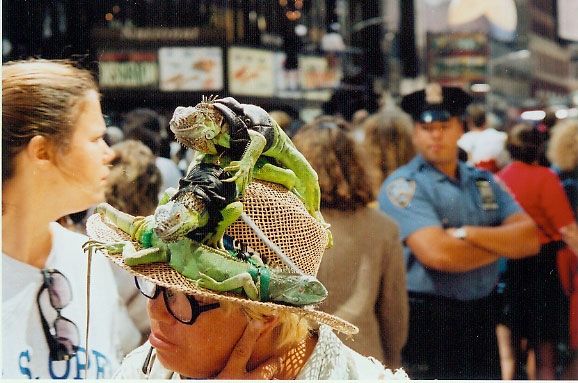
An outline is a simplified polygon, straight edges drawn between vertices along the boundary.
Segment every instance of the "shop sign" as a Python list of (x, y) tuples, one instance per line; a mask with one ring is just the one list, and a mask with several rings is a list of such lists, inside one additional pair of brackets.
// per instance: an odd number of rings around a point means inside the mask
[(339, 85), (342, 75), (341, 67), (338, 65), (328, 65), (333, 62), (325, 57), (320, 56), (300, 55), (298, 63), (301, 88), (305, 90), (312, 90), (333, 89)]
[(159, 50), (159, 65), (160, 77), (159, 88), (163, 91), (204, 91), (219, 90), (223, 89), (223, 69), (222, 49), (218, 47), (164, 47)]
[(228, 49), (228, 78), (229, 90), (231, 94), (258, 96), (273, 96), (275, 92), (274, 52), (265, 50), (248, 48), (234, 47)]
[(105, 52), (100, 55), (99, 60), (99, 83), (102, 88), (154, 88), (158, 87), (158, 81), (159, 73), (156, 52), (128, 51), (130, 52)]
[(465, 32), (461, 33), (454, 32), (450, 33), (428, 33), (427, 40), (427, 47), (428, 51), (427, 60), (427, 72), (429, 81), (450, 85), (468, 85), (475, 82), (485, 83), (487, 74), (489, 45), (487, 34), (478, 32)]

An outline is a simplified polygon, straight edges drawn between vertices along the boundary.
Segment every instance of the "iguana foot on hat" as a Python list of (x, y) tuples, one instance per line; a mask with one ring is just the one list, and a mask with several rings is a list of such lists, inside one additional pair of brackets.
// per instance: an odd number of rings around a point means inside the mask
[(215, 291), (231, 291), (242, 287), (248, 298), (252, 300), (259, 300), (259, 292), (251, 276), (248, 272), (240, 273), (220, 282), (201, 272), (199, 272), (200, 278), (198, 278), (199, 286)]
[(177, 107), (170, 122), (170, 127), (178, 141), (187, 147), (218, 158), (225, 152), (232, 160), (224, 169), (235, 173), (227, 181), (236, 183), (238, 193), (241, 197), (254, 175), (254, 167), (260, 156), (265, 156), (284, 168), (289, 169), (297, 176), (294, 187), (309, 213), (315, 218), (328, 227), (320, 213), (320, 192), (317, 174), (305, 158), (295, 147), (287, 135), (269, 115), (266, 111), (256, 105), (242, 104), (233, 98), (229, 97), (222, 99), (205, 99), (194, 107)]
[(111, 254), (121, 254), (125, 263), (130, 266), (153, 263), (156, 262), (168, 262), (168, 256), (167, 252), (155, 247), (141, 249), (137, 251), (133, 243), (129, 241), (107, 244), (95, 241), (87, 241), (83, 246), (84, 251), (105, 250)]

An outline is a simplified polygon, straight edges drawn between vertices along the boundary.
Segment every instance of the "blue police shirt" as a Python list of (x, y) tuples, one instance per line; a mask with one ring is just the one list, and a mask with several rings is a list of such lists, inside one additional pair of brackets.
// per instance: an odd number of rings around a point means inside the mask
[(409, 163), (399, 168), (387, 178), (382, 186), (378, 197), (380, 209), (397, 222), (404, 245), (404, 256), (406, 264), (408, 291), (425, 293), (462, 300), (478, 299), (489, 295), (497, 282), (499, 270), (498, 262), (468, 272), (458, 273), (451, 273), (434, 270), (423, 266), (405, 243), (406, 238), (417, 230), (428, 227), (437, 226), (444, 228), (468, 225), (479, 226), (498, 226), (509, 216), (520, 211), (520, 207), (510, 194), (497, 183), (490, 172), (474, 168), (460, 161), (458, 166), (459, 180), (453, 180), (433, 167), (419, 155)]

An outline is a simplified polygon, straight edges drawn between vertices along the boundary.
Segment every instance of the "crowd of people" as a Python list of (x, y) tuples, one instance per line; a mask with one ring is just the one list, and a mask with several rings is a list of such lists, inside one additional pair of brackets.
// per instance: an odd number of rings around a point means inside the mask
[[(318, 177), (320, 219), (303, 208), (302, 195), (282, 192), (286, 187), (256, 179), (246, 188), (243, 208), (261, 229), (261, 234), (238, 221), (226, 233), (260, 251), (262, 234), (274, 243), (272, 259), (280, 253), (327, 288), (327, 298), (313, 308), (255, 301), (188, 283), (177, 270), (149, 265), (129, 266), (103, 247), (104, 256), (83, 254), (83, 245), (98, 232), (100, 241), (118, 242), (118, 238), (92, 216), (95, 206), (103, 202), (135, 219), (152, 216), (170, 192), (189, 182), (195, 152), (171, 140), (168, 117), (143, 107), (125, 113), (118, 126), (105, 126), (97, 84), (90, 73), (71, 62), (36, 59), (5, 64), (2, 69), (2, 254), (2, 378), (86, 378), (371, 379), (578, 379), (578, 120), (566, 119), (545, 126), (518, 121), (498, 127), (490, 123), (485, 107), (460, 88), (433, 84), (403, 97), (398, 105), (388, 102), (371, 115), (359, 105), (345, 113), (335, 104), (330, 112), (305, 123), (281, 111), (270, 111), (282, 130), (277, 140), (290, 139), (299, 154), (291, 160), (308, 162), (294, 173), (312, 168)], [(228, 100), (221, 108), (238, 113), (237, 105)], [(219, 179), (211, 192), (219, 194)], [(225, 160), (220, 151), (215, 164)]]

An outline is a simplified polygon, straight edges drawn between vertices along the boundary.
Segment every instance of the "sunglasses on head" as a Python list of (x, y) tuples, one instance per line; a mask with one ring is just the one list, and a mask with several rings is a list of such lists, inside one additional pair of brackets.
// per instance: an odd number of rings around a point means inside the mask
[[(61, 310), (71, 302), (72, 298), (72, 291), (70, 283), (66, 277), (59, 270), (49, 269), (43, 269), (41, 272), (43, 276), (43, 283), (37, 295), (37, 303), (43, 329), (49, 348), (51, 359), (57, 361), (68, 360), (75, 355), (78, 349), (79, 339), (79, 332), (77, 326), (70, 320), (61, 315)], [(48, 291), (49, 301), (51, 305), (57, 312), (57, 316), (51, 326), (48, 324), (40, 303), (40, 297), (44, 291)]]
[(199, 316), (204, 312), (220, 307), (220, 303), (214, 303), (201, 305), (195, 298), (182, 292), (165, 288), (143, 278), (135, 276), (135, 283), (140, 292), (146, 297), (150, 299), (156, 299), (162, 291), (165, 305), (168, 311), (175, 319), (184, 324), (190, 325), (194, 323)]

